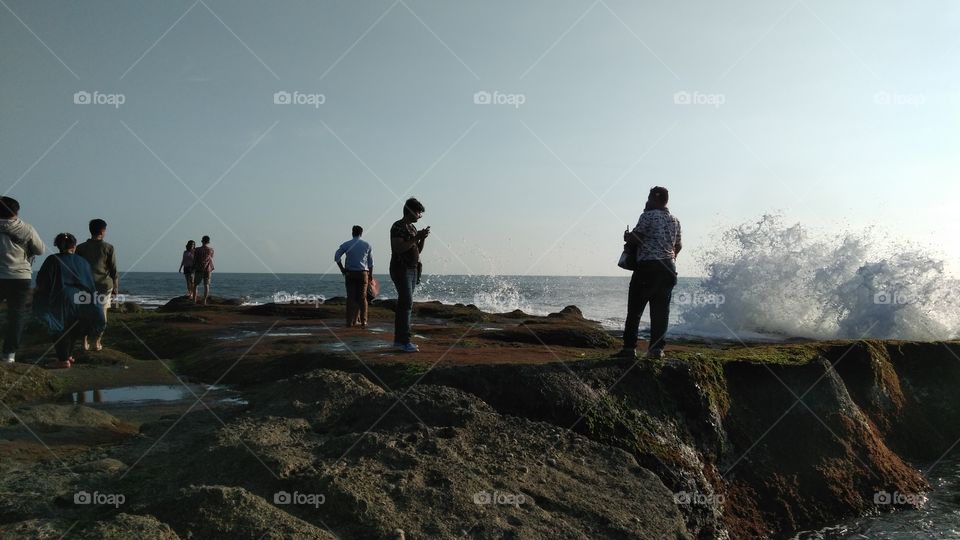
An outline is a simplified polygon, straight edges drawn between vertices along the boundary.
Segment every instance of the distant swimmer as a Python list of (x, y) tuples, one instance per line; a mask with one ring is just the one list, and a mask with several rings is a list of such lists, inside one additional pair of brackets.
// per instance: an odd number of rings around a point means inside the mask
[(634, 257), (633, 272), (629, 287), (628, 306), (623, 339), (623, 348), (619, 356), (635, 358), (640, 318), (648, 302), (650, 306), (650, 337), (647, 354), (649, 358), (663, 358), (673, 288), (677, 282), (676, 257), (682, 248), (680, 221), (666, 208), (669, 196), (666, 188), (657, 186), (650, 190), (647, 202), (635, 228), (624, 233), (624, 240), (628, 245), (627, 251)]

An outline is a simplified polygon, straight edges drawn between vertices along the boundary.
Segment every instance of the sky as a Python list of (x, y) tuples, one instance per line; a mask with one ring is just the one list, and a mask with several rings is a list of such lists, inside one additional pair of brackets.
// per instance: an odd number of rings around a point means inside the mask
[(960, 105), (960, 3), (944, 1), (894, 2), (758, 1), (731, 3), (595, 0), (449, 2), (413, 0), (252, 2), (243, 0), (95, 1), (0, 0), (0, 190), (21, 201), (21, 214), (49, 243), (62, 230), (84, 239), (89, 218), (105, 218), (123, 271), (176, 271), (185, 241), (211, 235), (220, 272), (332, 272), (334, 252), (356, 223), (364, 227), (380, 271), (387, 271), (389, 230), (407, 196), (417, 196), (428, 209), (421, 222), (433, 231), (423, 254), (426, 273), (457, 274), (616, 275), (623, 230), (637, 221), (650, 186), (669, 187), (672, 212), (681, 220), (685, 247), (677, 262), (681, 276), (703, 275), (703, 255), (725, 229), (772, 212), (824, 233), (872, 227), (885, 237), (927, 245), (954, 269), (960, 259), (958, 156)]

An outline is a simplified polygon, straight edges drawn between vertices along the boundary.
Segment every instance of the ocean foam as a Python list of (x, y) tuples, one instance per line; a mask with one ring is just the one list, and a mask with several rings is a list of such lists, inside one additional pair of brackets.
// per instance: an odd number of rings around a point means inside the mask
[(924, 340), (954, 339), (960, 335), (960, 281), (945, 272), (944, 262), (920, 247), (879, 242), (871, 231), (838, 234), (834, 236), (814, 236), (798, 224), (786, 227), (778, 215), (765, 215), (757, 222), (734, 227), (726, 232), (718, 246), (708, 252), (704, 259), (707, 275), (700, 285), (705, 293), (723, 299), (722, 303), (693, 305), (683, 315), (685, 331), (697, 334), (724, 333), (734, 338), (744, 331), (812, 338), (878, 338)]

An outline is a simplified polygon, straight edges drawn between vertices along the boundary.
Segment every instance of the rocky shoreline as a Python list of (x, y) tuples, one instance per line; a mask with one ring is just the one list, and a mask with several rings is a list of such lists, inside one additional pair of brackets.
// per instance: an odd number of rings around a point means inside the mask
[[(112, 314), (103, 352), (84, 355), (72, 370), (43, 370), (48, 338), (31, 328), (21, 363), (0, 369), (0, 536), (7, 538), (697, 538), (778, 538), (850, 517), (916, 503), (930, 486), (917, 468), (951, 451), (959, 436), (960, 343), (852, 341), (759, 344), (684, 342), (670, 345), (666, 361), (612, 360), (618, 341), (572, 307), (547, 317), (484, 313), (469, 305), (416, 304), (415, 329), (423, 352), (407, 356), (392, 350), (392, 303), (380, 301), (372, 308), (370, 330), (344, 328), (341, 304), (241, 306), (223, 299), (203, 308), (177, 298), (153, 313), (128, 307)], [(218, 402), (196, 392), (177, 403), (111, 407), (67, 399), (83, 389), (178, 384), (182, 382), (233, 387), (244, 397), (240, 402)]]

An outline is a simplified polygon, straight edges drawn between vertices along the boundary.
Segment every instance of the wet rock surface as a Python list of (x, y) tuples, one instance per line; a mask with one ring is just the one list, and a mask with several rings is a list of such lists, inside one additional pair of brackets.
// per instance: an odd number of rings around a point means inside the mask
[[(370, 329), (343, 328), (343, 306), (238, 306), (222, 302), (206, 308), (173, 302), (162, 312), (116, 313), (105, 340), (108, 349), (72, 369), (53, 373), (33, 364), (0, 366), (0, 383), (10, 390), (0, 421), (0, 538), (727, 538), (778, 537), (854, 514), (891, 509), (875, 505), (875, 492), (919, 493), (929, 487), (910, 460), (945, 451), (960, 435), (960, 402), (953, 391), (960, 383), (956, 344), (841, 342), (770, 345), (672, 344), (665, 361), (611, 360), (618, 341), (571, 307), (546, 317), (481, 313), (473, 307), (418, 303), (415, 329), (422, 353), (405, 356), (389, 347), (391, 315), (388, 302), (373, 308)], [(52, 396), (105, 383), (161, 376), (237, 386), (247, 402), (224, 406), (189, 399), (175, 410), (149, 404), (137, 414), (92, 403), (56, 403)], [(43, 337), (27, 344), (40, 358)]]

